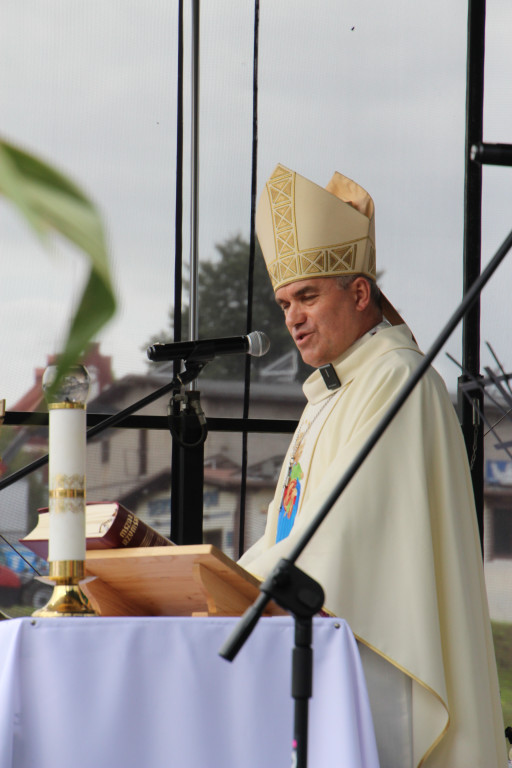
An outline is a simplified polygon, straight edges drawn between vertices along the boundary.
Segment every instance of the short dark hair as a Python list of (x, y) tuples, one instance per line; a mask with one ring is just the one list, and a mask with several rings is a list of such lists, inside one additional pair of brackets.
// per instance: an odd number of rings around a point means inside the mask
[(366, 274), (360, 273), (344, 275), (337, 276), (336, 279), (337, 284), (340, 289), (345, 290), (358, 278), (364, 278), (369, 285), (370, 289), (370, 300), (382, 313), (382, 294), (380, 289), (375, 280), (369, 278)]

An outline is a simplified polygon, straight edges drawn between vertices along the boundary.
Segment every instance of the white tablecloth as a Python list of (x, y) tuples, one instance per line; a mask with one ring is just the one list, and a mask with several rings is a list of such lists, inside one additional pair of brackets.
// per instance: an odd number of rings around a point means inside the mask
[[(219, 657), (217, 653), (238, 620), (229, 618), (117, 618), (19, 619), (0, 622), (0, 768), (289, 768), (293, 725), (293, 701), (290, 696), (291, 654), (294, 642), (293, 620), (287, 616), (262, 619), (232, 664)], [(352, 634), (345, 622), (324, 618), (314, 620), (314, 690), (310, 705), (309, 752), (308, 768), (373, 768), (378, 766), (372, 723), (360, 660)]]

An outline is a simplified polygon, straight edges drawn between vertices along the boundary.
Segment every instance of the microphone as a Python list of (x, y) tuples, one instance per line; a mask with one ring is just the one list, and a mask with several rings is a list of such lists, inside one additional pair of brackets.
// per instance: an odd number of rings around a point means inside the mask
[(264, 332), (254, 331), (245, 336), (239, 336), (215, 339), (199, 340), (170, 343), (156, 343), (147, 349), (147, 355), (150, 360), (155, 362), (179, 359), (193, 361), (210, 361), (218, 356), (236, 354), (249, 354), (253, 356), (260, 357), (266, 354), (270, 347), (270, 340)]

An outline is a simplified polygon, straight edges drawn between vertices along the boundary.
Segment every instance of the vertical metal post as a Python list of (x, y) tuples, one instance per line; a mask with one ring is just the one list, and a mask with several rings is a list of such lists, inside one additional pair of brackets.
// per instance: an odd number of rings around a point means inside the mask
[[(178, 544), (202, 543), (203, 487), (204, 467), (204, 447), (202, 441), (195, 445), (195, 420), (189, 418), (187, 414), (182, 414), (183, 429), (182, 434), (188, 446), (184, 447), (173, 437), (171, 496), (171, 538)], [(191, 176), (190, 260), (189, 338), (198, 338), (198, 310), (197, 301), (198, 285), (198, 194), (199, 170), (199, 0), (192, 0), (191, 7)], [(171, 399), (170, 409), (173, 413), (177, 407)]]
[[(466, 106), (465, 182), (464, 205), (464, 262), (463, 285), (465, 294), (481, 272), (481, 222), (482, 170), (481, 165), (471, 159), (471, 147), (482, 142), (483, 124), (485, 34), (485, 0), (468, 0), (468, 26)], [(480, 536), (483, 546), (483, 425), (478, 422), (477, 413), (483, 411), (483, 392), (477, 388), (471, 393), (472, 403), (462, 396), (461, 384), (467, 382), (467, 376), (459, 378), (459, 405), (461, 422), (470, 462)], [(477, 380), (480, 376), (480, 298), (463, 318), (462, 360), (464, 368)]]
[[(178, 71), (177, 86), (177, 141), (176, 176), (175, 233), (174, 299), (174, 314), (173, 318), (174, 332), (174, 342), (182, 341), (182, 313), (183, 259), (182, 246), (183, 224), (183, 81), (183, 47), (184, 37), (183, 0), (179, 0), (178, 11), (177, 67)], [(170, 525), (170, 537), (177, 542), (173, 537), (176, 533), (176, 526), (178, 518), (178, 506), (180, 494), (180, 467), (181, 455), (177, 441), (172, 437), (171, 472)], [(173, 366), (174, 379), (180, 373), (181, 361), (175, 360)]]
[(192, 88), (191, 99), (191, 230), (190, 257), (190, 339), (198, 338), (198, 307), (197, 303), (198, 291), (198, 225), (199, 219), (198, 200), (199, 178), (199, 71), (200, 49), (200, 5), (199, 0), (192, 0), (191, 7), (191, 84)]
[[(177, 68), (178, 72), (177, 83), (177, 138), (176, 161), (175, 240), (174, 275), (174, 314), (173, 318), (174, 332), (174, 342), (182, 341), (182, 289), (183, 281), (182, 277), (183, 261), (182, 245), (183, 225), (183, 0), (179, 0), (178, 11)], [(174, 362), (174, 376), (178, 375), (180, 371), (179, 361)]]
[[(259, 53), (259, 15), (260, 7), (259, 0), (255, 0), (254, 9), (253, 71), (253, 110), (252, 143), (251, 198), (250, 225), (250, 233), (246, 327), (246, 333), (249, 334), (253, 329), (253, 299), (255, 254), (256, 250), (255, 221), (257, 182), (258, 115), (258, 75)], [(242, 461), (239, 510), (234, 522), (234, 541), (238, 540), (238, 556), (240, 557), (245, 549), (245, 534), (248, 456), (248, 435), (245, 430), (242, 434)], [(243, 417), (245, 421), (249, 416), (251, 373), (251, 356), (247, 354), (245, 362), (244, 385)]]

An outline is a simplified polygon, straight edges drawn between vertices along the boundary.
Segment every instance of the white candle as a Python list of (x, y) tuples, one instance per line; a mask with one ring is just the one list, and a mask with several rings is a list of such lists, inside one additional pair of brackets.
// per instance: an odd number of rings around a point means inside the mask
[(54, 404), (49, 413), (49, 510), (50, 516), (48, 561), (77, 560), (85, 560), (85, 477), (86, 455), (86, 415), (85, 406), (72, 403)]
[(64, 378), (56, 391), (52, 390), (56, 374), (56, 366), (50, 366), (45, 372), (43, 379), (43, 388), (48, 399), (49, 421), (49, 515), (50, 515), (48, 560), (52, 562), (59, 561), (84, 561), (86, 552), (85, 521), (86, 482), (85, 478), (86, 460), (86, 402), (90, 382), (87, 370), (82, 366), (74, 366)]

